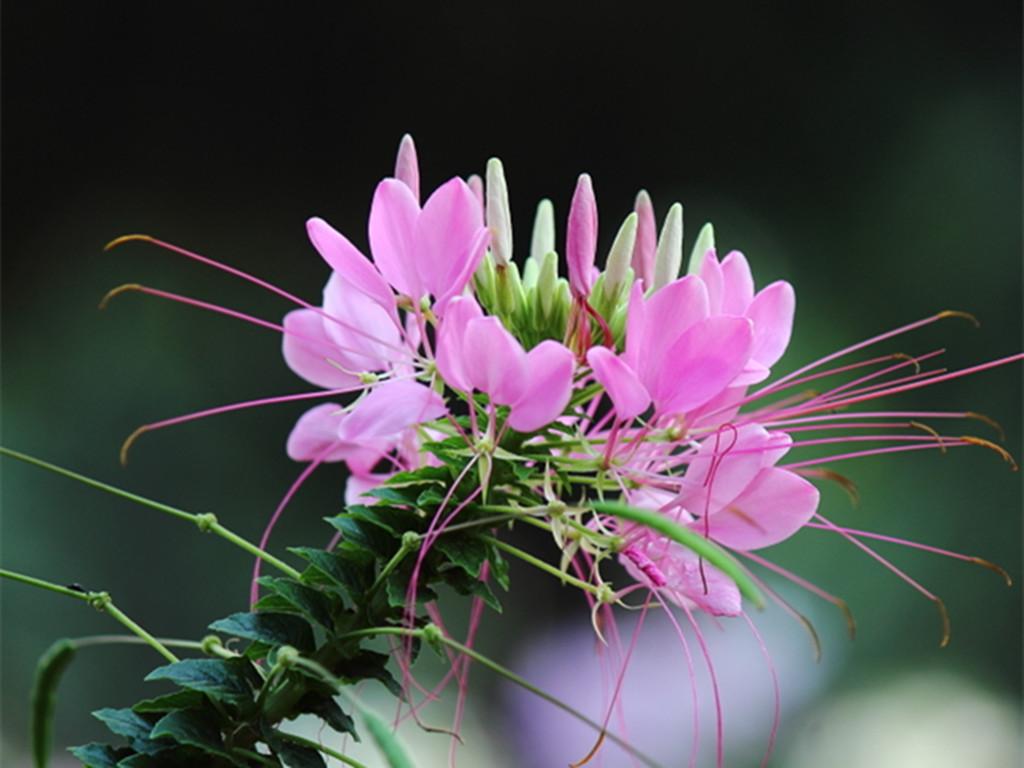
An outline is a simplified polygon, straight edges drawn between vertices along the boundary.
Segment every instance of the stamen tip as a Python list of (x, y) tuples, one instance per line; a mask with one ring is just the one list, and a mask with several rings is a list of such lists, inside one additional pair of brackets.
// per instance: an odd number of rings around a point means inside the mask
[(997, 431), (1000, 442), (1005, 442), (1006, 438), (1005, 432), (1002, 426), (997, 421), (986, 415), (978, 412), (968, 411), (963, 415), (967, 418), (978, 420), (988, 425)]
[(135, 291), (142, 290), (143, 286), (135, 283), (128, 283), (116, 287), (107, 292), (100, 301), (98, 307), (99, 310), (105, 310), (108, 304), (113, 298), (122, 293), (129, 291)]
[(967, 312), (956, 310), (946, 310), (938, 313), (935, 317), (936, 320), (951, 318), (959, 318), (964, 319), (973, 324), (976, 329), (981, 327), (980, 321), (972, 314)]
[(992, 562), (979, 557), (972, 557), (968, 559), (973, 563), (990, 570), (1001, 576), (1005, 582), (1007, 587), (1012, 587), (1014, 583), (1010, 574), (1002, 567)]
[(103, 250), (105, 252), (109, 251), (118, 246), (125, 243), (135, 241), (151, 242), (154, 240), (151, 236), (144, 234), (130, 234), (117, 237), (104, 245)]
[(992, 450), (1002, 457), (1010, 466), (1011, 470), (1015, 472), (1019, 470), (1019, 466), (1011, 453), (1001, 446), (986, 439), (973, 436), (961, 436), (959, 439), (965, 443), (982, 447)]
[(128, 460), (128, 453), (136, 440), (145, 432), (149, 430), (149, 425), (143, 425), (135, 430), (126, 438), (121, 447), (119, 452), (120, 462), (123, 467), (127, 466)]
[(944, 648), (949, 645), (951, 634), (951, 623), (948, 611), (942, 599), (935, 596), (934, 601), (940, 613), (942, 624), (942, 635), (939, 647)]

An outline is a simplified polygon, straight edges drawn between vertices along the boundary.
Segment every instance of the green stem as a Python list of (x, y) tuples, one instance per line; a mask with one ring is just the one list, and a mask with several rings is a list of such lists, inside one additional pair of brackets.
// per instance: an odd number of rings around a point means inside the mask
[[(603, 726), (563, 701), (532, 684), (527, 680), (473, 649), (445, 636), (434, 628), (435, 632), (430, 632), (431, 640), (435, 640), (480, 664), (494, 673), (505, 678), (564, 711), (576, 719), (602, 734), (611, 741), (630, 753), (650, 768), (661, 768), (656, 761), (638, 750), (623, 739), (610, 732)], [(428, 632), (423, 629), (411, 629), (403, 627), (375, 627), (351, 633), (345, 636), (399, 635), (425, 639)]]
[(483, 538), (497, 548), (529, 564), (558, 578), (564, 582), (584, 590), (598, 597), (603, 597), (604, 591), (601, 587), (582, 580), (568, 574), (540, 559), (526, 552), (493, 537), (485, 536)]
[(0, 577), (12, 580), (86, 602), (98, 610), (106, 613), (155, 650), (167, 660), (173, 663), (180, 661), (167, 647), (129, 617), (115, 605), (107, 592), (84, 592), (23, 574), (0, 568)]
[(294, 743), (314, 749), (354, 768), (368, 768), (365, 764), (321, 744), (294, 734), (278, 731), (279, 735)]
[(292, 578), (297, 580), (300, 576), (300, 572), (236, 534), (219, 523), (213, 514), (195, 514), (133, 493), (88, 477), (29, 455), (0, 446), (0, 455), (15, 459), (35, 466), (76, 481), (97, 489), (192, 523), (204, 531), (212, 532), (249, 553), (263, 560)]
[[(77, 648), (115, 644), (148, 644), (144, 639), (135, 635), (124, 635), (100, 634), (74, 638), (70, 640)], [(177, 648), (189, 650), (204, 651), (203, 643), (195, 641), (172, 638), (156, 638), (160, 643), (169, 648)]]

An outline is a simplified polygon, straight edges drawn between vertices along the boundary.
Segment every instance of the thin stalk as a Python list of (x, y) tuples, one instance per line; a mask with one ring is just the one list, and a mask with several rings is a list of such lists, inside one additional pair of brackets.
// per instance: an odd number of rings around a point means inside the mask
[(601, 597), (605, 591), (600, 587), (589, 583), (568, 574), (529, 553), (493, 537), (488, 536), (484, 538), (497, 548), (535, 567), (552, 575), (566, 583), (588, 592), (597, 597)]
[(98, 610), (106, 613), (173, 664), (180, 660), (161, 642), (129, 617), (115, 605), (107, 592), (89, 592), (81, 591), (5, 569), (0, 569), (0, 577), (12, 580), (86, 602)]
[(0, 446), (0, 455), (15, 459), (35, 466), (76, 481), (97, 489), (195, 524), (201, 531), (213, 533), (273, 566), (293, 579), (299, 579), (300, 572), (240, 536), (219, 523), (213, 514), (194, 514), (99, 481), (29, 455)]
[(354, 768), (367, 768), (366, 765), (348, 756), (334, 750), (319, 743), (294, 734), (279, 731), (279, 735), (295, 743), (318, 751)]

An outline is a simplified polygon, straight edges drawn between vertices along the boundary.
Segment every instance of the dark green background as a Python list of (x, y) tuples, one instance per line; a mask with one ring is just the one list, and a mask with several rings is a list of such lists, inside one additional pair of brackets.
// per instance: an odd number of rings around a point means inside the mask
[[(760, 285), (783, 276), (798, 288), (795, 342), (778, 371), (893, 326), (950, 307), (977, 313), (982, 329), (951, 321), (886, 348), (910, 353), (947, 345), (952, 368), (1021, 350), (1021, 56), (1019, 3), (993, 2), (947, 9), (928, 3), (667, 4), (548, 3), (531, 10), (476, 2), (355, 10), (344, 4), (231, 3), (206, 5), (22, 2), (3, 6), (3, 443), (195, 511), (215, 511), (225, 523), (253, 539), (298, 468), (283, 456), (284, 439), (301, 405), (231, 415), (143, 437), (125, 470), (117, 465), (118, 444), (137, 424), (224, 402), (305, 389), (282, 364), (274, 334), (157, 300), (128, 295), (101, 314), (96, 302), (111, 286), (134, 280), (279, 319), (288, 306), (252, 287), (143, 245), (101, 253), (102, 243), (124, 232), (147, 232), (243, 267), (313, 301), (327, 272), (304, 238), (304, 218), (321, 214), (362, 244), (372, 186), (389, 170), (399, 135), (410, 130), (419, 142), (425, 185), (480, 170), (492, 154), (506, 162), (520, 254), (537, 198), (551, 196), (562, 220), (577, 172), (592, 173), (602, 215), (604, 248), (640, 185), (650, 189), (661, 217), (677, 198), (685, 204), (689, 241), (707, 218), (715, 222), (720, 244), (746, 251)], [(244, 606), (250, 559), (172, 520), (4, 460), (2, 564), (58, 581), (108, 589), (127, 611), (155, 633), (199, 637), (208, 621)], [(1016, 700), (1020, 697), (1021, 596), (981, 569), (919, 553), (885, 550), (947, 600), (954, 621), (952, 646), (939, 652), (933, 607), (848, 545), (810, 531), (780, 549), (780, 561), (850, 599), (862, 626), (837, 690), (888, 669), (955, 669)], [(846, 522), (988, 557), (1021, 576), (1021, 481), (988, 451), (960, 451), (861, 461), (844, 469), (862, 485), (863, 506), (849, 513), (840, 493), (826, 492), (824, 509)], [(3, 746), (12, 761), (25, 744), (27, 688), (35, 658), (55, 637), (111, 630), (108, 619), (59, 598), (6, 583), (3, 587)], [(96, 650), (73, 667), (62, 689), (57, 738), (62, 746), (100, 736), (102, 727), (86, 714), (100, 705), (122, 705), (143, 694), (142, 674), (155, 662), (144, 651)], [(1020, 453), (1020, 368), (1008, 368), (907, 396), (890, 404), (985, 411), (1007, 426), (1008, 447)], [(489, 619), (482, 646), (504, 659), (538, 627), (581, 607), (553, 594), (550, 600), (512, 600), (509, 612)], [(318, 518), (337, 509), (341, 477), (329, 469), (308, 484), (275, 535), (275, 544), (320, 542), (330, 535)], [(476, 705), (486, 712), (490, 683), (480, 673)], [(516, 568), (519, 585), (549, 586)]]

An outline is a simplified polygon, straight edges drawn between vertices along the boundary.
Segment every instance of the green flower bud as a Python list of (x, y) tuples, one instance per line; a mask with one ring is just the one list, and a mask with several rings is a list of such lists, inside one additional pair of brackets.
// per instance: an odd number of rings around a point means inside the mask
[(605, 297), (611, 299), (616, 296), (624, 283), (630, 265), (637, 233), (638, 216), (635, 212), (628, 215), (620, 228), (614, 240), (606, 262), (603, 288)]
[(691, 253), (688, 268), (688, 274), (694, 275), (699, 274), (705, 256), (708, 250), (715, 247), (714, 231), (712, 224), (709, 222), (703, 225), (699, 232)]
[(496, 266), (503, 267), (509, 264), (512, 258), (513, 241), (512, 237), (511, 220), (507, 186), (502, 163), (498, 158), (491, 158), (486, 165), (486, 222), (491, 234), (491, 242), (490, 246)]
[(677, 203), (670, 208), (663, 225), (656, 250), (655, 265), (654, 289), (657, 290), (678, 278), (682, 260), (683, 220), (683, 209), (681, 204)]

